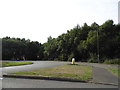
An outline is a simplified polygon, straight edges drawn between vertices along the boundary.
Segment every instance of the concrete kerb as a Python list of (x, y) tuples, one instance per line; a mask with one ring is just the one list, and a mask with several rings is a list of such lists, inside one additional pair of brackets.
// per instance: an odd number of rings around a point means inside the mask
[(50, 77), (36, 76), (32, 76), (20, 75), (16, 75), (4, 74), (3, 77), (12, 78), (16, 78), (29, 79), (36, 79), (40, 80), (38, 79), (43, 80), (49, 80), (62, 81), (72, 82), (76, 82), (89, 83), (99, 84), (108, 85), (119, 86), (113, 83), (97, 82), (90, 81), (80, 80), (72, 79), (64, 78)]
[(74, 82), (78, 82), (87, 83), (90, 81), (81, 80), (71, 79), (65, 78), (51, 77), (37, 76), (32, 76), (20, 75), (16, 75), (4, 74), (3, 77), (13, 78), (17, 78), (30, 79), (38, 79), (45, 80), (49, 80), (62, 81)]

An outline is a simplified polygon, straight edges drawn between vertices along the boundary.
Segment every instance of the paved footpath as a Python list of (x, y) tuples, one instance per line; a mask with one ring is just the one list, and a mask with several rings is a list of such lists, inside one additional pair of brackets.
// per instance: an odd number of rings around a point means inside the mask
[(78, 64), (85, 65), (93, 66), (93, 78), (92, 82), (96, 83), (109, 84), (118, 85), (118, 81), (120, 80), (120, 78), (119, 78), (111, 73), (111, 72), (106, 69), (111, 67), (115, 68), (118, 68), (118, 65), (111, 65), (105, 64), (91, 63), (79, 63), (78, 61)]
[(118, 85), (118, 77), (114, 75), (110, 72), (104, 68), (102, 68), (94, 67), (93, 70), (93, 82), (97, 83), (101, 83), (108, 84)]

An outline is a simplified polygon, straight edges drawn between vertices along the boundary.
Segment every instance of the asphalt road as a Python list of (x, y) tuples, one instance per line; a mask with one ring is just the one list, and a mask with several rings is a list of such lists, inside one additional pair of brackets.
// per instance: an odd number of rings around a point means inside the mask
[(2, 81), (2, 88), (119, 88), (117, 86), (107, 85), (98, 84), (88, 83), (73, 82), (67, 82), (59, 81), (45, 80), (40, 80), (30, 79), (26, 79), (12, 78), (4, 78)]
[(51, 61), (29, 61), (34, 63), (35, 64), (26, 65), (18, 66), (4, 67), (2, 68), (2, 72), (3, 74), (7, 73), (18, 72), (23, 71), (27, 71), (41, 68), (50, 67), (61, 65), (67, 64), (69, 62), (65, 62)]
[[(71, 62), (66, 62), (52, 61), (30, 61), (34, 63), (35, 64), (27, 65), (18, 66), (4, 67), (3, 66), (2, 70), (3, 75), (5, 73), (18, 72), (23, 71), (27, 71), (41, 68), (50, 67), (61, 65), (67, 64)], [(106, 65), (102, 64), (88, 63), (78, 63), (84, 65), (88, 65), (101, 68), (115, 67), (119, 67), (118, 66), (114, 65)]]
[[(118, 86), (108, 85), (97, 84), (89, 83), (72, 82), (59, 81), (45, 80), (27, 79), (11, 78), (10, 78), (2, 78), (4, 79), (0, 79), (2, 82), (2, 88), (118, 88)], [(28, 65), (19, 66), (5, 67), (2, 69), (2, 73), (8, 73), (12, 72), (27, 71), (32, 70), (40, 68), (51, 67), (59, 65), (61, 65), (69, 63), (70, 62), (59, 62), (55, 61), (57, 62), (53, 61), (34, 61), (33, 60), (34, 64)]]

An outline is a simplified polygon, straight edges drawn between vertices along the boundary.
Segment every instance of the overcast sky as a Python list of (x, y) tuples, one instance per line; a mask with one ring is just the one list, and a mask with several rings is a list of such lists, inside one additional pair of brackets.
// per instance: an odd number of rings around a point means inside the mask
[(81, 26), (86, 22), (89, 26), (90, 25), (94, 22), (98, 23), (99, 25), (103, 24), (106, 20), (110, 19), (114, 20), (114, 23), (117, 24), (118, 22), (118, 1), (120, 0), (0, 0), (0, 38), (7, 36), (13, 37), (18, 38), (16, 37), (29, 39), (33, 41), (38, 41), (41, 43), (43, 43), (47, 41), (47, 39), (49, 36), (56, 37), (61, 34), (66, 32), (71, 29), (78, 24)]

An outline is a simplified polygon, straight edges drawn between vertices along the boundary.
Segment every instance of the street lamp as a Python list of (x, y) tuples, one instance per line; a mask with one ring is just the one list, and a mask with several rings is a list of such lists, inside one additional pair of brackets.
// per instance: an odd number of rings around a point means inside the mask
[(118, 3), (118, 24), (120, 24), (120, 0)]
[(13, 58), (15, 61), (15, 50), (13, 53)]
[(99, 28), (97, 31), (97, 56), (98, 64), (100, 62), (99, 57)]

